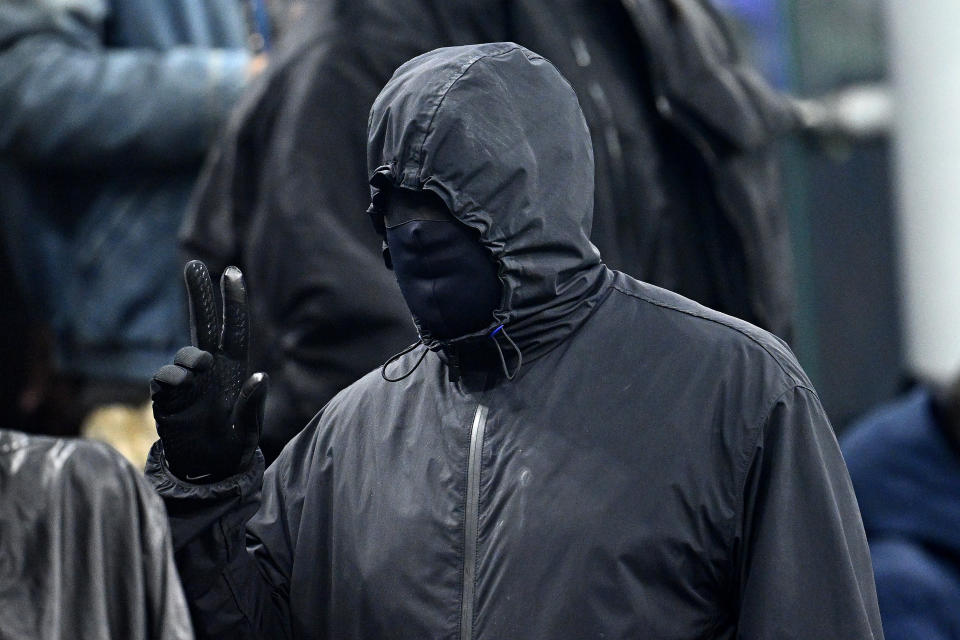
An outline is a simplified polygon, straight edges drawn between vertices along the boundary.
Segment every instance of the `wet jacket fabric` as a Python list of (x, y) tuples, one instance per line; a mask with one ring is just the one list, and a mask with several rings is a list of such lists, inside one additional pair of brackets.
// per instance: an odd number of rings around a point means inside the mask
[(872, 555), (878, 594), (886, 637), (893, 640), (943, 640), (960, 637), (960, 450), (947, 435), (930, 389), (921, 387), (877, 410), (854, 425), (844, 434), (842, 445), (860, 505)]
[(188, 610), (173, 561), (170, 533), (163, 505), (141, 474), (118, 453), (102, 443), (38, 437), (0, 429), (0, 637), (4, 640), (193, 640)]
[(205, 153), (246, 83), (246, 32), (240, 0), (13, 0), (0, 3), (0, 208), (10, 255), (33, 311), (54, 329), (57, 363), (67, 374), (145, 382), (188, 337), (176, 235)]
[(414, 329), (390, 274), (381, 268), (380, 242), (358, 211), (366, 209), (365, 141), (366, 117), (378, 92), (402, 62), (436, 47), (505, 40), (516, 41), (549, 58), (569, 80), (578, 96), (590, 130), (596, 162), (593, 239), (610, 267), (672, 290), (788, 337), (792, 310), (792, 284), (786, 223), (779, 205), (772, 141), (795, 122), (787, 102), (769, 89), (741, 59), (708, 2), (697, 0), (566, 0), (547, 2), (540, 0), (370, 0), (347, 2), (322, 0), (297, 21), (262, 79), (241, 104), (223, 141), (205, 171), (182, 234), (189, 258), (201, 258), (219, 271), (231, 263), (242, 267), (254, 296), (253, 364), (271, 375), (272, 384), (263, 447), (268, 459), (335, 393), (415, 339)]
[(207, 638), (470, 639), (689, 638), (789, 639), (882, 637), (865, 535), (839, 448), (814, 390), (784, 343), (762, 330), (605, 267), (588, 238), (592, 215), (593, 151), (586, 123), (569, 84), (541, 57), (511, 42), (435, 50), (400, 67), (371, 111), (368, 162), (375, 220), (386, 188), (429, 189), (441, 197), (456, 218), (474, 230), (499, 264), (504, 299), (485, 330), (444, 342), (424, 333), (424, 344), (386, 367), (392, 383), (375, 370), (335, 396), (267, 469), (257, 465), (212, 486), (187, 484), (168, 473), (156, 444), (146, 470), (170, 511), (176, 554), (199, 636)]

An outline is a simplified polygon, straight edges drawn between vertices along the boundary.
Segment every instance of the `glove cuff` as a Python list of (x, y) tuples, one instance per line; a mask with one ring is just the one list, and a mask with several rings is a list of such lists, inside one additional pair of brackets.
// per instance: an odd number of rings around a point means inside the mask
[(250, 464), (236, 473), (225, 477), (213, 478), (206, 482), (201, 482), (181, 478), (169, 467), (163, 451), (162, 440), (157, 440), (151, 448), (145, 468), (146, 475), (161, 496), (175, 496), (179, 498), (191, 498), (206, 499), (223, 497), (236, 494), (238, 488), (243, 489), (251, 486), (260, 487), (265, 466), (264, 457), (258, 448), (255, 452)]

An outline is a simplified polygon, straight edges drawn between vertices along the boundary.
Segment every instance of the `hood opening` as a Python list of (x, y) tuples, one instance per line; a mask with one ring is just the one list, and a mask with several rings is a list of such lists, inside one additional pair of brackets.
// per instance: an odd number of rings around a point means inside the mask
[(368, 165), (370, 177), (372, 222), (382, 237), (385, 233), (383, 214), (391, 189), (428, 190), (438, 195), (456, 219), (479, 233), (481, 243), (497, 262), (503, 297), (488, 326), (457, 338), (441, 340), (419, 325), (422, 343), (434, 351), (444, 351), (478, 340), (493, 348), (497, 366), (513, 376), (517, 361), (532, 362), (568, 337), (596, 308), (613, 279), (590, 240), (593, 206), (593, 150), (589, 131), (572, 88), (548, 60), (512, 42), (441, 48), (414, 58), (398, 68), (373, 105), (368, 126)]
[[(395, 273), (422, 343), (435, 351), (451, 344), (488, 334), (504, 324), (506, 282), (503, 276), (504, 267), (493, 248), (485, 244), (480, 230), (457, 217), (437, 193), (429, 189), (414, 189), (396, 187), (378, 178), (378, 186), (368, 211), (375, 229), (383, 237), (382, 252), (385, 266)], [(422, 308), (428, 303), (411, 290), (415, 284), (425, 284), (428, 277), (434, 279), (460, 278), (463, 286), (447, 293), (446, 305), (433, 302), (437, 312), (448, 316), (459, 311), (469, 312), (471, 305), (477, 318), (487, 318), (473, 322), (468, 319), (460, 323), (466, 327), (461, 331), (442, 331), (437, 327), (438, 321), (430, 322), (430, 310)], [(431, 239), (451, 246), (430, 247), (430, 251), (445, 253), (438, 268), (430, 270), (430, 261), (438, 257), (428, 251), (419, 254), (403, 243), (405, 231), (426, 235), (437, 229), (441, 230), (440, 237)], [(394, 249), (400, 252), (400, 265), (396, 264), (388, 239), (393, 234)], [(416, 275), (403, 270), (412, 260), (419, 263)], [(404, 206), (391, 206), (399, 196), (403, 196)], [(457, 228), (449, 229), (442, 226), (444, 222), (451, 222)]]

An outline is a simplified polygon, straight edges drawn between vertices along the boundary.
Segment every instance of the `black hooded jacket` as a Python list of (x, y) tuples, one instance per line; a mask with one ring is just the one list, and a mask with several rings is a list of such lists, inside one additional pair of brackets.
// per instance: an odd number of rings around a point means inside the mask
[(789, 338), (793, 288), (786, 223), (779, 202), (772, 142), (795, 123), (789, 102), (766, 86), (740, 56), (707, 0), (317, 0), (293, 27), (265, 73), (243, 100), (221, 145), (208, 162), (182, 235), (189, 256), (203, 259), (216, 271), (234, 263), (244, 270), (252, 296), (252, 363), (271, 376), (263, 446), (268, 461), (338, 391), (415, 339), (415, 332), (391, 274), (380, 267), (379, 242), (360, 213), (367, 205), (365, 153), (366, 117), (376, 96), (399, 64), (436, 47), (510, 40), (543, 54), (568, 78), (579, 97), (591, 135), (596, 164), (591, 237), (609, 266)]
[[(607, 268), (588, 239), (592, 210), (593, 160), (589, 132), (572, 89), (549, 62), (516, 44), (501, 43), (435, 50), (400, 67), (371, 111), (368, 158), (375, 200), (385, 184), (435, 191), (499, 261), (504, 300), (487, 329), (449, 342), (432, 339), (387, 367), (392, 383), (375, 370), (334, 397), (263, 474), (262, 464), (214, 485), (188, 485), (168, 473), (155, 446), (147, 471), (169, 508), (180, 570), (201, 638), (455, 639), (468, 640), (613, 638), (786, 640), (882, 638), (870, 560), (854, 495), (831, 428), (810, 383), (783, 342), (764, 331)], [(472, 357), (451, 366), (454, 356), (486, 350), (506, 358)]]

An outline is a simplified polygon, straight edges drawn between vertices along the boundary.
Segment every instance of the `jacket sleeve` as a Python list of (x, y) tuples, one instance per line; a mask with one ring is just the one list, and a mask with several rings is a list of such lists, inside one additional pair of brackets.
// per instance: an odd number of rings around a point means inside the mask
[(739, 582), (739, 638), (743, 640), (780, 640), (810, 638), (843, 638), (847, 640), (882, 640), (883, 636), (868, 546), (852, 485), (831, 427), (814, 391), (796, 386), (783, 394), (775, 403), (760, 431), (745, 477), (741, 527), (737, 535)]
[(212, 49), (184, 46), (167, 50), (107, 48), (101, 40), (108, 14), (103, 0), (84, 0), (72, 3), (72, 10), (55, 9), (43, 3), (18, 0), (0, 4), (0, 152), (23, 162), (50, 166), (96, 168), (113, 165), (171, 166), (181, 162), (198, 160), (209, 146), (245, 84), (248, 55), (243, 49)]
[[(182, 481), (171, 473), (162, 461), (162, 445), (158, 440), (151, 451), (146, 468), (146, 475), (165, 502), (173, 540), (174, 557), (183, 585), (197, 637), (216, 639), (281, 639), (291, 637), (289, 617), (288, 584), (293, 545), (287, 535), (285, 498), (274, 474), (269, 474), (265, 483), (263, 459), (259, 454), (251, 469), (215, 484), (197, 485)], [(252, 519), (260, 520), (259, 536), (248, 531), (247, 524)]]

